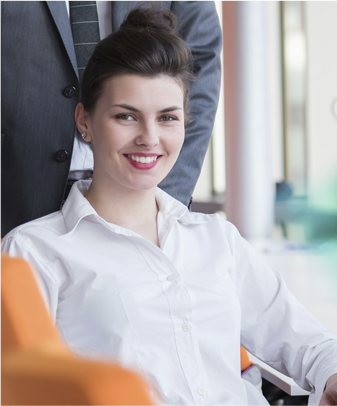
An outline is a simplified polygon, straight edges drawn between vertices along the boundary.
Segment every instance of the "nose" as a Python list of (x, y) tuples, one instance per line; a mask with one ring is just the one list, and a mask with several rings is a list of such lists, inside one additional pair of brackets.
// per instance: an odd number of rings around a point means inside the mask
[(158, 127), (157, 129), (155, 123), (149, 122), (144, 122), (141, 127), (139, 135), (136, 137), (135, 142), (138, 146), (144, 146), (148, 148), (151, 148), (159, 144)]

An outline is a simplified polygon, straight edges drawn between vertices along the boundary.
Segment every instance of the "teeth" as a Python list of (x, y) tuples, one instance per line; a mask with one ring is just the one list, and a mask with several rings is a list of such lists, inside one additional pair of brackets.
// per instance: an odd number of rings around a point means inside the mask
[(150, 163), (156, 160), (157, 160), (158, 156), (146, 157), (141, 156), (127, 155), (128, 157), (129, 158), (136, 162), (143, 163)]

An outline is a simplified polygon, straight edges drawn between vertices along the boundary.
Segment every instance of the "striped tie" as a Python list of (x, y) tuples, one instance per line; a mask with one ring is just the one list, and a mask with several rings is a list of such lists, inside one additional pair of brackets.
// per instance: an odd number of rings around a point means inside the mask
[(80, 81), (82, 80), (83, 74), (87, 64), (96, 46), (100, 39), (98, 21), (98, 16), (97, 12), (96, 1), (69, 1), (70, 9), (70, 19), (73, 38), (77, 62)]

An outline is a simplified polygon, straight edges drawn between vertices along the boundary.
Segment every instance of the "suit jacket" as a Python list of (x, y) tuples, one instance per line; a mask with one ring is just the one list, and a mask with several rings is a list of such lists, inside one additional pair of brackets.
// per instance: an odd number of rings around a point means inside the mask
[[(75, 130), (74, 111), (80, 97), (80, 92), (77, 66), (70, 25), (65, 2), (51, 1), (44, 2), (36, 1), (6, 2), (2, 3), (2, 136), (2, 236), (16, 226), (60, 209), (70, 166)], [(194, 70), (198, 80), (191, 85), (190, 98), (191, 115), (195, 120), (187, 126), (184, 145), (177, 162), (168, 176), (159, 186), (182, 202), (188, 204), (198, 178), (211, 135), (218, 99), (220, 83), (220, 56), (222, 36), (214, 3), (207, 1), (161, 2), (163, 7), (170, 9), (178, 16), (180, 34), (190, 47), (194, 58)], [(116, 31), (129, 11), (139, 3), (131, 1), (112, 1), (112, 32)]]

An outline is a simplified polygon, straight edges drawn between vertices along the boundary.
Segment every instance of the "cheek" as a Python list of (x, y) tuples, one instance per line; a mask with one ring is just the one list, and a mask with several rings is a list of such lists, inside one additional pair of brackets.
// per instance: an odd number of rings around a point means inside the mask
[(160, 129), (159, 131), (161, 131), (160, 142), (165, 150), (172, 155), (179, 154), (180, 150), (182, 147), (184, 140), (185, 132), (184, 127), (178, 126), (179, 125), (169, 128)]
[(179, 131), (175, 140), (175, 147), (178, 151), (178, 153), (179, 153), (183, 145), (185, 137), (185, 132), (184, 127), (183, 129)]
[(101, 125), (97, 125), (94, 129), (92, 139), (92, 145), (94, 150), (95, 148), (97, 152), (100, 151), (105, 154), (120, 148), (122, 140), (121, 141), (121, 136), (112, 125), (102, 123)]

